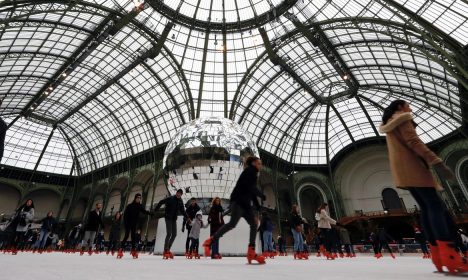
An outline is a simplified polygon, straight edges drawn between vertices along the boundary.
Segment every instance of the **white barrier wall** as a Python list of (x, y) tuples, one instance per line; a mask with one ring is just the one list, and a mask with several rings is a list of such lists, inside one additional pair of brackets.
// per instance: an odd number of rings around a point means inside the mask
[[(249, 226), (244, 219), (241, 219), (236, 227), (231, 231), (227, 233), (224, 237), (220, 239), (220, 254), (224, 256), (235, 255), (246, 255), (249, 239)], [(177, 223), (177, 236), (171, 249), (172, 252), (177, 255), (183, 255), (185, 252), (185, 244), (187, 236), (187, 229), (182, 234), (181, 229), (183, 216), (179, 216)], [(162, 254), (166, 235), (166, 230), (165, 219), (161, 218), (158, 222), (154, 252), (156, 254)], [(205, 229), (201, 228), (200, 239), (199, 254), (203, 256), (204, 250), (202, 244), (209, 236), (210, 231), (209, 227)], [(260, 252), (261, 248), (259, 234), (257, 234), (257, 252)], [(202, 219), (206, 225), (208, 216), (204, 215)], [(225, 216), (225, 222), (229, 222), (230, 216)]]

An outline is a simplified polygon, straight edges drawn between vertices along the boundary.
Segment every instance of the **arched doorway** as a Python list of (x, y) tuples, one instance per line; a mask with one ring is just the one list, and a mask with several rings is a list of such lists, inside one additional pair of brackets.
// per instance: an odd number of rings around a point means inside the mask
[(315, 215), (316, 211), (320, 206), (326, 199), (324, 194), (322, 190), (318, 187), (314, 185), (306, 185), (301, 187), (299, 191), (299, 198), (298, 200), (302, 215), (305, 218), (311, 223), (315, 220)]
[(397, 210), (401, 210), (404, 208), (401, 200), (396, 190), (392, 188), (385, 188), (382, 192), (382, 198), (383, 198), (382, 202), (384, 210), (393, 211)]
[[(4, 215), (8, 217), (15, 212), (16, 209), (18, 205), (21, 195), (18, 189), (10, 185), (4, 183), (0, 183), (0, 215)], [(2, 218), (1, 216), (0, 219)]]

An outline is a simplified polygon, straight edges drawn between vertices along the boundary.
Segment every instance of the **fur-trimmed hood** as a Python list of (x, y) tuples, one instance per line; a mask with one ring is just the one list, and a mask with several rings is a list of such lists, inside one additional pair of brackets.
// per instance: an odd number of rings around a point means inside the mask
[(382, 133), (387, 133), (393, 130), (403, 123), (408, 121), (412, 121), (413, 119), (411, 113), (407, 112), (405, 113), (395, 113), (392, 117), (385, 125), (383, 124), (380, 125), (379, 130)]

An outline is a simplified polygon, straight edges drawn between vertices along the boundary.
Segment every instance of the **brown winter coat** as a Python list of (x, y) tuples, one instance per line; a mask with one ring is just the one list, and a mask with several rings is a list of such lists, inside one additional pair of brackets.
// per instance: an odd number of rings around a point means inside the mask
[(442, 189), (431, 172), (430, 167), (443, 161), (439, 157), (428, 148), (417, 135), (413, 120), (411, 113), (406, 113), (396, 112), (386, 124), (382, 124), (379, 129), (381, 133), (385, 133), (387, 142), (391, 170), (395, 185), (400, 188), (413, 187), (432, 187)]

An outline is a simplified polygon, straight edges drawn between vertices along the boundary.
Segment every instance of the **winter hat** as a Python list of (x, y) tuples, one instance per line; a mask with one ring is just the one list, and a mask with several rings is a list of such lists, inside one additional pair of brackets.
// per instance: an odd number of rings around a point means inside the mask
[(183, 194), (183, 190), (182, 189), (178, 189), (176, 193), (180, 193)]

